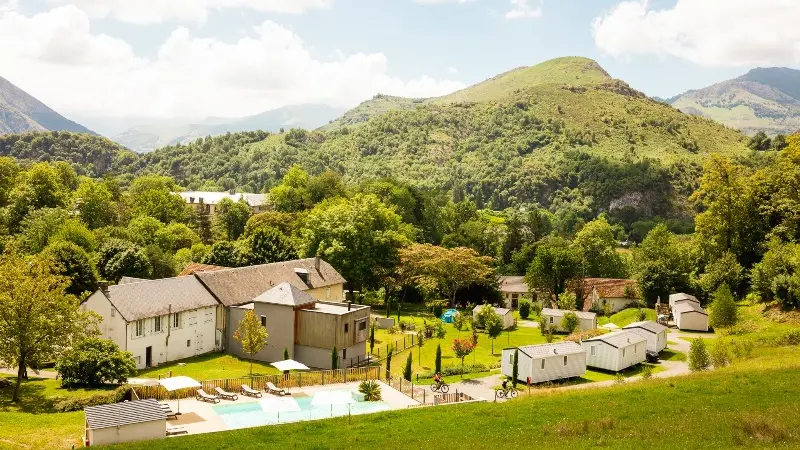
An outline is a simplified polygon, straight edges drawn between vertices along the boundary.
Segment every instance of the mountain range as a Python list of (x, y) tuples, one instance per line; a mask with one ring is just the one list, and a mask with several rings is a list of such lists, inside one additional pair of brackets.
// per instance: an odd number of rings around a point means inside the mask
[(47, 130), (56, 131), (72, 131), (82, 133), (93, 133), (90, 130), (64, 117), (4, 78), (0, 77), (0, 134)]
[(153, 124), (133, 127), (120, 134), (113, 136), (112, 139), (130, 149), (139, 152), (147, 152), (170, 145), (185, 144), (202, 137), (245, 131), (262, 130), (270, 132), (278, 132), (283, 129), (297, 128), (314, 129), (326, 124), (344, 113), (346, 109), (336, 108), (322, 104), (303, 104), (288, 106), (241, 118), (207, 118), (197, 123), (181, 124)]
[(800, 130), (800, 70), (785, 68), (756, 68), (737, 78), (721, 82), (702, 89), (692, 90), (667, 100), (673, 106), (687, 113), (706, 117), (751, 135), (761, 131), (771, 135), (782, 133), (789, 134)]

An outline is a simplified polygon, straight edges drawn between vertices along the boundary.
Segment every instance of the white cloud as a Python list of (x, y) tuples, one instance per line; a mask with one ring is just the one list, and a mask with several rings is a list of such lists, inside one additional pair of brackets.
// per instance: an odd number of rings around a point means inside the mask
[(542, 13), (541, 5), (536, 7), (530, 5), (530, 0), (509, 0), (512, 7), (505, 15), (505, 19), (524, 19), (541, 17)]
[(75, 6), (62, 6), (30, 17), (13, 11), (0, 14), (0, 74), (60, 112), (111, 117), (131, 116), (158, 117), (238, 116), (256, 113), (289, 104), (320, 102), (347, 108), (378, 93), (418, 97), (440, 95), (464, 88), (463, 83), (424, 76), (408, 81), (389, 75), (387, 57), (382, 53), (335, 53), (331, 58), (323, 60), (313, 57), (300, 37), (290, 30), (270, 21), (264, 22), (236, 41), (225, 42), (212, 38), (194, 36), (187, 28), (177, 27), (160, 46), (154, 58), (140, 57), (126, 41), (105, 35), (92, 33), (88, 16)]
[(13, 11), (17, 9), (18, 9), (18, 0), (8, 0), (4, 2), (0, 2), (0, 13), (3, 13)]
[(794, 0), (678, 0), (674, 7), (667, 9), (653, 9), (646, 0), (621, 2), (606, 14), (594, 20), (593, 29), (595, 43), (598, 48), (613, 57), (620, 58), (642, 55), (675, 56), (703, 66), (746, 66), (751, 65), (790, 64), (800, 62), (800, 28), (797, 24), (797, 19), (800, 15), (800, 2)]
[(448, 73), (455, 74), (459, 73), (458, 72), (458, 69), (454, 67), (448, 67), (447, 69)]
[(239, 8), (263, 12), (290, 14), (299, 14), (312, 10), (330, 8), (334, 0), (49, 0), (53, 2), (73, 4), (85, 11), (93, 18), (112, 18), (120, 21), (143, 25), (170, 21), (203, 23), (207, 18), (210, 10)]

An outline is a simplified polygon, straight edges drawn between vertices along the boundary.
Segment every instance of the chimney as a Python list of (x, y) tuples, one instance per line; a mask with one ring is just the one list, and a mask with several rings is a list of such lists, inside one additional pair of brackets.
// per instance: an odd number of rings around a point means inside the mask
[(109, 282), (104, 280), (98, 282), (98, 287), (100, 290), (105, 296), (110, 298), (109, 287)]
[(236, 194), (236, 190), (234, 189), (230, 189), (229, 192), (230, 195), (232, 195)]
[(315, 257), (314, 264), (315, 268), (318, 273), (320, 272), (320, 267), (321, 259), (319, 255), (316, 255)]

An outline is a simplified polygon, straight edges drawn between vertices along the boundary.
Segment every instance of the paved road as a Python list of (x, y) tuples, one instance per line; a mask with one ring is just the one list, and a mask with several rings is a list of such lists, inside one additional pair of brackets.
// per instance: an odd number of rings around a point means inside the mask
[[(56, 379), (58, 376), (57, 372), (47, 371), (39, 371), (37, 372), (29, 368), (28, 371), (28, 376), (31, 378), (39, 378)], [(0, 368), (0, 374), (17, 376), (17, 368)]]

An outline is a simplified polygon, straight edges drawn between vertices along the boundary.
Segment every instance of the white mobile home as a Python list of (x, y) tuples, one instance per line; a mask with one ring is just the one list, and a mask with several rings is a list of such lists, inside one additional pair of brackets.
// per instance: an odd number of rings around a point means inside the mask
[(547, 308), (543, 308), (541, 314), (543, 320), (547, 325), (556, 327), (557, 331), (565, 331), (561, 326), (561, 322), (565, 314), (570, 312), (575, 313), (579, 320), (579, 325), (578, 330), (583, 331), (591, 330), (597, 328), (597, 318), (595, 313), (579, 311), (572, 311)]
[(674, 308), (676, 304), (684, 302), (692, 302), (700, 305), (700, 301), (695, 297), (691, 295), (683, 293), (678, 293), (674, 294), (669, 294), (669, 304), (670, 308)]
[(667, 342), (667, 327), (652, 321), (644, 321), (640, 322), (634, 322), (622, 328), (636, 333), (647, 339), (647, 350), (653, 352), (659, 352), (666, 348)]
[[(511, 328), (515, 325), (515, 321), (512, 309), (504, 308), (493, 307), (494, 311), (500, 318), (502, 322), (504, 330)], [(478, 305), (473, 308), (473, 320), (481, 310), (485, 305)]]
[(90, 446), (95, 446), (115, 444), (126, 442), (161, 439), (166, 438), (166, 414), (157, 401), (152, 399), (85, 407), (85, 415), (85, 445)]
[(676, 304), (672, 310), (675, 324), (680, 330), (701, 331), (708, 331), (708, 315), (699, 304), (689, 301), (685, 301)]
[(586, 352), (579, 344), (572, 342), (560, 342), (547, 344), (522, 346), (517, 348), (507, 348), (502, 350), (501, 370), (503, 374), (509, 377), (513, 376), (513, 361), (515, 350), (519, 350), (518, 357), (518, 381), (526, 383), (529, 377), (532, 383), (537, 383), (582, 376), (586, 370)]
[(603, 335), (583, 341), (582, 345), (586, 353), (587, 366), (610, 371), (620, 371), (645, 361), (646, 355), (647, 339), (634, 332), (624, 330)]

